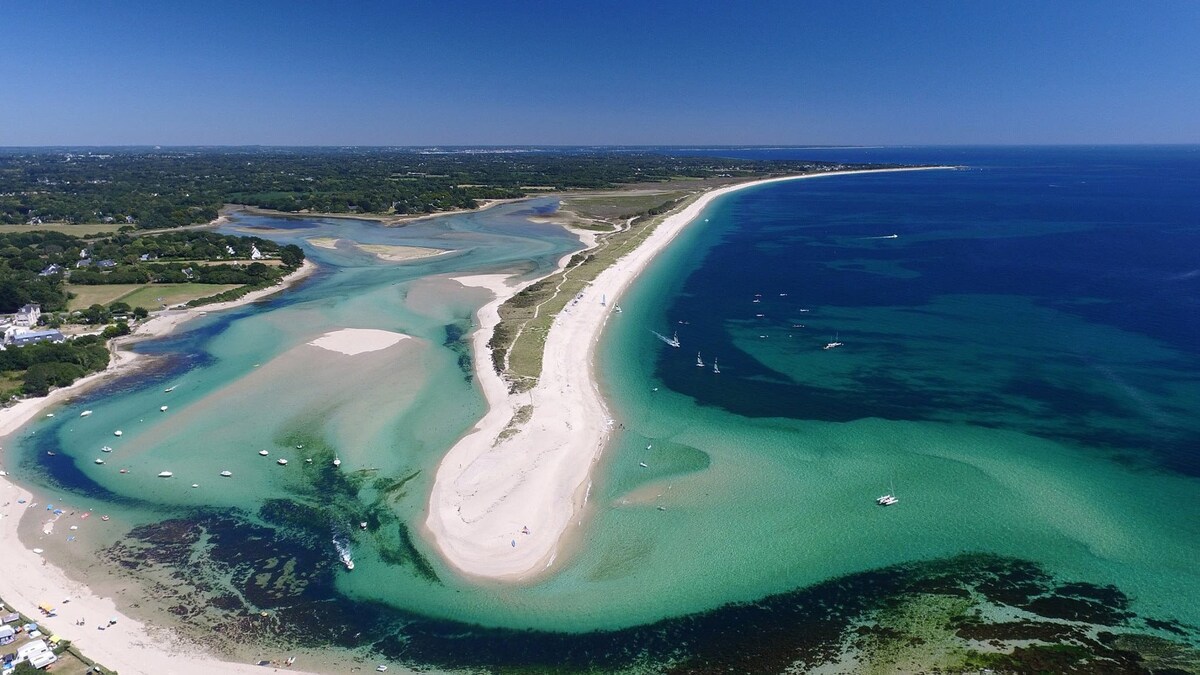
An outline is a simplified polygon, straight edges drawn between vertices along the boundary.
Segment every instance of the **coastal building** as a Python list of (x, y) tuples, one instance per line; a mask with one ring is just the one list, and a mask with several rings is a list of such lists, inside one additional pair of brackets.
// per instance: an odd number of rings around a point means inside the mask
[(31, 303), (21, 307), (14, 318), (13, 323), (17, 326), (31, 327), (37, 324), (41, 314), (40, 305)]
[(3, 345), (20, 347), (30, 344), (48, 341), (57, 344), (63, 343), (66, 338), (59, 330), (52, 329), (46, 330), (28, 330), (13, 326), (4, 332)]
[(157, 260), (158, 258), (157, 254), (151, 253), (144, 253), (139, 256), (139, 260), (144, 262)]
[(250, 258), (253, 260), (259, 260), (264, 257), (256, 245), (252, 245), (251, 250)]
[(117, 263), (113, 260), (109, 259), (105, 259), (97, 262), (96, 265), (103, 269), (110, 269), (116, 266)]
[(75, 263), (75, 268), (84, 268), (89, 267), (93, 264), (91, 259), (87, 257), (84, 257)]
[(60, 274), (66, 271), (66, 268), (57, 264), (51, 264), (42, 270), (38, 275), (44, 277), (56, 274)]

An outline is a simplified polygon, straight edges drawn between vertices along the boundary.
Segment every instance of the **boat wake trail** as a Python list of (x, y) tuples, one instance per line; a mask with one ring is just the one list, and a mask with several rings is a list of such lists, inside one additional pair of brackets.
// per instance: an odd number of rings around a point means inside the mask
[(668, 345), (674, 347), (679, 347), (680, 345), (677, 334), (673, 337), (669, 338), (664, 335), (657, 332), (658, 331), (650, 330), (654, 335)]
[(897, 234), (893, 234), (889, 235), (879, 236), (875, 236), (857, 237), (861, 240), (886, 239), (896, 239), (900, 236)]

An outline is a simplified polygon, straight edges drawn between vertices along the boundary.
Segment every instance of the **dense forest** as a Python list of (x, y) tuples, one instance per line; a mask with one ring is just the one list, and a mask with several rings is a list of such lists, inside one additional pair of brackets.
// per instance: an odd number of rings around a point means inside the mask
[(225, 202), (292, 212), (307, 211), (337, 213), (416, 214), (475, 207), (478, 199), (522, 197), (534, 191), (614, 187), (624, 184), (685, 177), (754, 176), (795, 172), (834, 165), (819, 162), (763, 161), (685, 157), (641, 151), (614, 152), (583, 149), (543, 151), (442, 151), (375, 148), (249, 148), (90, 149), (0, 149), (0, 223), (73, 222), (104, 222), (141, 228), (172, 227), (211, 221)]

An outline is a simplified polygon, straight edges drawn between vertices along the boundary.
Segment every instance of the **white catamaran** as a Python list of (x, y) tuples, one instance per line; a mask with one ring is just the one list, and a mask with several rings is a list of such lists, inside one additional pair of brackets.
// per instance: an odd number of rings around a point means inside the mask
[(696, 366), (700, 368), (703, 368), (705, 364), (701, 358), (701, 356), (700, 352), (697, 353), (696, 362)]

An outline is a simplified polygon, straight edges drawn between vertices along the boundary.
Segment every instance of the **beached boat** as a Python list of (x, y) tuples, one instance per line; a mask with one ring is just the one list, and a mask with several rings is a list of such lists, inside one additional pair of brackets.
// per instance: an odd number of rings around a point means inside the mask
[(228, 477), (232, 477), (232, 472), (228, 470), (223, 470), (225, 471), (221, 471), (220, 476), (228, 478)]
[(85, 410), (80, 413), (80, 417), (84, 417), (89, 416), (94, 413), (93, 412), (92, 410)]
[(701, 358), (701, 356), (700, 352), (698, 352), (696, 358), (696, 366), (702, 368), (703, 368), (705, 364)]
[(169, 471), (163, 471), (158, 474), (158, 477), (163, 478), (169, 478), (173, 476), (173, 473)]

